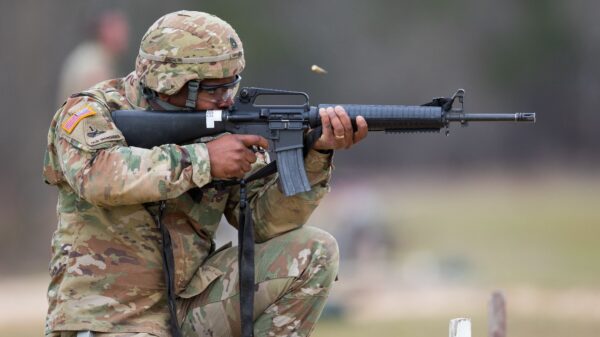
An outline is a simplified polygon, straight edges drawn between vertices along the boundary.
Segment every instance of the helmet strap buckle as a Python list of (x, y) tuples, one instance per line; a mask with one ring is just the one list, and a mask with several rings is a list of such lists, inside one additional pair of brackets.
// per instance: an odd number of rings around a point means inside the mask
[(147, 101), (150, 101), (156, 98), (157, 96), (156, 92), (153, 90), (143, 85), (144, 84), (140, 82), (140, 86), (142, 89), (142, 93), (144, 97)]
[(191, 109), (195, 109), (200, 85), (199, 81), (193, 80), (188, 82), (188, 94), (186, 102), (186, 107)]

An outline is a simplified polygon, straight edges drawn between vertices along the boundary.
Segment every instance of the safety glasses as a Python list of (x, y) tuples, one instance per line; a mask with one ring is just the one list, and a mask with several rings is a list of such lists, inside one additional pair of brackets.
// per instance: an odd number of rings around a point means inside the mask
[(239, 75), (235, 75), (235, 79), (231, 82), (222, 84), (212, 85), (206, 85), (201, 83), (199, 86), (199, 90), (204, 91), (210, 94), (215, 94), (217, 91), (222, 90), (226, 90), (235, 88), (239, 83), (241, 81), (242, 77), (238, 74)]
[(228, 83), (213, 85), (199, 84), (199, 94), (198, 98), (201, 100), (216, 103), (226, 102), (230, 100), (234, 97), (237, 92), (238, 87), (240, 82), (242, 78), (240, 75), (236, 75), (233, 81)]

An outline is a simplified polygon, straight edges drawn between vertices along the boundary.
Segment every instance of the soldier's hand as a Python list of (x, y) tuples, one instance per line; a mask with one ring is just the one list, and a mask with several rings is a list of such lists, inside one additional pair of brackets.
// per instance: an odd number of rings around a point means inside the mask
[(207, 143), (210, 160), (211, 170), (211, 174), (213, 178), (227, 179), (230, 178), (242, 178), (245, 174), (251, 170), (251, 164), (257, 161), (257, 157), (250, 147), (257, 146), (264, 148), (268, 148), (268, 141), (263, 137), (255, 135), (239, 135), (227, 134)]
[(331, 107), (326, 109), (322, 108), (319, 111), (323, 131), (321, 137), (314, 143), (314, 148), (319, 150), (340, 149), (347, 149), (362, 140), (367, 136), (368, 130), (366, 120), (361, 116), (356, 116), (357, 131), (354, 131), (349, 117), (343, 107), (337, 105), (335, 108)]

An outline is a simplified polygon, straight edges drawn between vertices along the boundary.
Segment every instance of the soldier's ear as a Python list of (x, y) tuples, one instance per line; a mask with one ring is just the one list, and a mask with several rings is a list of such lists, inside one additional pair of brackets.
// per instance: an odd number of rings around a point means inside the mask
[(171, 104), (175, 104), (176, 106), (178, 93), (172, 95), (168, 95), (163, 93), (158, 93), (158, 98), (163, 101), (167, 102)]

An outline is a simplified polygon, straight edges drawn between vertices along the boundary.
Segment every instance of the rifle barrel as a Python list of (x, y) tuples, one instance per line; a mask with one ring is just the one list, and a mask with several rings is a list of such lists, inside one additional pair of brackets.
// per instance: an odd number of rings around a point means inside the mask
[(446, 120), (450, 122), (468, 122), (491, 121), (498, 121), (521, 122), (536, 122), (536, 114), (532, 112), (512, 113), (469, 113), (449, 112), (446, 116)]

